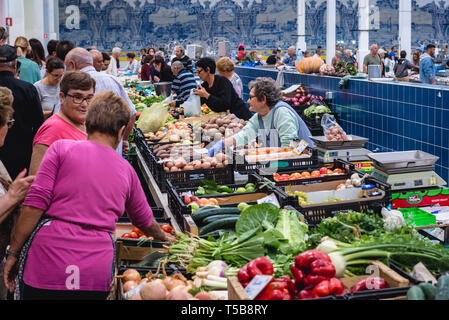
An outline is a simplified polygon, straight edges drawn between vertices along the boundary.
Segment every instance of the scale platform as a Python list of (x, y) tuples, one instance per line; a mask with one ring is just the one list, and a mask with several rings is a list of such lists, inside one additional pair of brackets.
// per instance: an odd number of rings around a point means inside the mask
[(425, 171), (417, 171), (397, 173), (389, 173), (381, 170), (377, 167), (375, 165), (371, 176), (379, 180), (387, 183), (391, 185), (391, 190), (401, 190), (423, 188), (435, 187), (447, 185), (446, 181), (445, 181), (429, 167), (424, 167)]
[(368, 154), (372, 152), (364, 148), (354, 148), (336, 149), (332, 150), (316, 147), (319, 160), (323, 161), (325, 163), (333, 163), (335, 159), (341, 159), (349, 162), (362, 161), (370, 161)]

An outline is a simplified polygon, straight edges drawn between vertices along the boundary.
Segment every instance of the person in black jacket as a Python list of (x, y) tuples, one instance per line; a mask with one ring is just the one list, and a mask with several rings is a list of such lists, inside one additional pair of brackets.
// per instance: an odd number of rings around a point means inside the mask
[(32, 152), (32, 144), (34, 136), (44, 121), (44, 117), (41, 104), (37, 90), (34, 85), (15, 78), (15, 75), (18, 69), (18, 64), (16, 50), (13, 46), (5, 45), (0, 47), (0, 86), (7, 87), (12, 91), (14, 98), (13, 106), (15, 125), (8, 131), (4, 145), (0, 150), (0, 158), (13, 180), (22, 171), (29, 168)]
[(159, 74), (159, 77), (156, 77), (152, 78), (153, 82), (172, 82), (174, 78), (170, 65), (169, 67), (162, 56), (157, 56), (154, 58), (153, 65), (155, 69)]
[(192, 72), (192, 60), (186, 55), (185, 54), (185, 50), (182, 46), (178, 46), (175, 50), (175, 54), (176, 56), (172, 59), (171, 63), (175, 62), (176, 61), (181, 61), (183, 64), (185, 69), (186, 69)]
[(225, 112), (228, 110), (239, 118), (241, 119), (248, 120), (252, 117), (252, 113), (251, 113), (243, 100), (239, 98), (231, 82), (226, 78), (219, 75), (215, 75), (216, 67), (215, 61), (212, 58), (206, 57), (200, 59), (196, 64), (197, 73), (203, 82), (199, 89), (194, 90), (194, 94), (195, 94), (201, 97), (201, 103), (207, 105), (213, 112)]

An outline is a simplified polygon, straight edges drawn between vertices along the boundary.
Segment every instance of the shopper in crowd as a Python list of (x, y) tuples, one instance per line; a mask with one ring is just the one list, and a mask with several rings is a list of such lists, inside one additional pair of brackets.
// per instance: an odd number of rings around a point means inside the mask
[(35, 62), (30, 60), (25, 57), (32, 50), (28, 41), (25, 37), (17, 37), (14, 46), (17, 50), (18, 62), (20, 62), (20, 66), (18, 69), (19, 75), (19, 79), (33, 84), (41, 79), (41, 75), (39, 67)]
[[(20, 205), (24, 199), (30, 187), (34, 180), (34, 176), (25, 177), (26, 170), (22, 171), (13, 182), (8, 172), (0, 160), (0, 279), (3, 279), (3, 262), (6, 252), (7, 247), (10, 243), (11, 233), (13, 229), (15, 222), (18, 218)], [(14, 99), (11, 90), (4, 87), (0, 87), (0, 149), (4, 144), (5, 138), (9, 128), (14, 125), (12, 104)], [(6, 300), (7, 296), (7, 290), (5, 286), (4, 281), (0, 281), (0, 300)]]
[(0, 47), (0, 86), (7, 87), (12, 91), (14, 98), (13, 107), (15, 124), (8, 132), (3, 146), (0, 150), (0, 158), (13, 179), (22, 171), (29, 168), (32, 151), (32, 144), (34, 136), (44, 121), (43, 111), (37, 90), (32, 84), (15, 78), (15, 74), (18, 68), (18, 56), (15, 48), (8, 45), (4, 45)]
[(278, 56), (278, 52), (277, 48), (272, 50), (272, 54), (267, 58), (266, 63), (268, 65), (276, 65), (279, 61)]
[(321, 60), (322, 51), (322, 47), (320, 46), (318, 46), (314, 55), (314, 57), (320, 58)]
[(68, 53), (69, 52), (74, 48), (74, 44), (72, 41), (68, 40), (64, 40), (59, 42), (56, 48), (56, 55), (60, 60), (65, 61), (65, 58)]
[(346, 49), (348, 50), (345, 50), (345, 55), (340, 59), (342, 60), (346, 63), (351, 64), (357, 67), (357, 62), (355, 58), (352, 54), (352, 51), (350, 49)]
[(420, 77), (420, 81), (427, 84), (434, 84), (436, 83), (436, 79), (435, 66), (433, 59), (435, 52), (435, 45), (431, 44), (428, 44), (426, 48), (426, 52), (425, 53), (421, 55), (420, 60), (419, 67)]
[(47, 61), (51, 58), (56, 57), (56, 49), (59, 42), (58, 40), (50, 40), (47, 44), (47, 48), (48, 56), (46, 57), (46, 61)]
[[(363, 66), (363, 73), (367, 73), (369, 64), (370, 65), (379, 65), (383, 64), (382, 63), (381, 59), (378, 53), (378, 45), (376, 44), (372, 44), (370, 48), (370, 53), (364, 57)], [(382, 67), (381, 65), (381, 74), (383, 72)]]
[(154, 82), (172, 82), (174, 78), (170, 65), (169, 67), (162, 56), (155, 56), (153, 63), (154, 69), (159, 73), (159, 77), (156, 78), (156, 77), (151, 80)]
[(413, 74), (419, 74), (419, 65), (421, 53), (420, 51), (416, 51), (413, 53), (412, 60), (412, 65), (413, 63), (414, 67), (412, 67), (411, 72)]
[(336, 55), (332, 58), (331, 65), (332, 63), (332, 67), (334, 67), (342, 60), (342, 56), (340, 51), (336, 51)]
[(201, 104), (206, 104), (213, 112), (225, 112), (228, 110), (239, 118), (241, 119), (248, 120), (252, 115), (245, 103), (237, 94), (233, 87), (232, 83), (226, 78), (219, 75), (215, 75), (216, 65), (215, 60), (209, 57), (203, 57), (196, 64), (196, 68), (199, 76), (203, 82), (198, 89), (193, 90), (195, 94), (201, 97)]
[(236, 57), (239, 64), (244, 58), (245, 58), (247, 54), (245, 52), (245, 48), (243, 44), (239, 44), (238, 49), (238, 50)]
[(176, 61), (181, 61), (184, 65), (185, 69), (192, 71), (192, 61), (186, 54), (185, 56), (185, 51), (184, 47), (180, 46), (179, 46), (175, 48), (175, 56), (172, 60), (171, 63), (172, 63)]
[(409, 74), (407, 69), (411, 69), (416, 66), (411, 63), (406, 57), (407, 53), (403, 49), (400, 53), (400, 59), (399, 59), (394, 71), (395, 71), (395, 77), (400, 79), (402, 78), (406, 78)]
[(2, 45), (6, 44), (7, 40), (9, 36), (8, 30), (1, 26), (0, 27), (0, 46), (4, 46)]
[(95, 49), (92, 50), (88, 53), (92, 56), (93, 60), (93, 65), (95, 69), (97, 72), (101, 72), (103, 68), (104, 60), (103, 62), (103, 57), (102, 53)]
[(137, 60), (135, 58), (135, 53), (131, 52), (127, 53), (128, 64), (122, 71), (126, 73), (138, 74), (137, 73), (139, 67), (139, 64)]
[[(163, 241), (172, 241), (173, 237), (163, 231), (155, 220), (137, 175), (131, 165), (114, 151), (123, 137), (130, 115), (126, 101), (109, 91), (99, 94), (93, 99), (86, 119), (87, 141), (60, 140), (55, 143), (48, 150), (33, 184), (26, 198), (22, 212), (13, 234), (10, 250), (4, 269), (4, 281), (10, 291), (14, 290), (13, 266), (19, 262), (18, 285), (19, 290), (15, 293), (23, 300), (47, 299), (51, 300), (64, 299), (102, 300), (107, 298), (115, 275), (114, 244), (113, 234), (119, 217), (126, 211), (133, 225), (147, 235)], [(67, 280), (74, 269), (79, 278), (72, 282)], [(17, 260), (22, 250), (24, 259)]]
[(47, 60), (46, 72), (46, 76), (43, 80), (39, 81), (34, 84), (38, 92), (42, 107), (44, 115), (44, 119), (48, 118), (52, 115), (54, 111), (56, 106), (60, 103), (59, 95), (60, 91), (60, 83), (64, 74), (65, 67), (63, 61), (56, 57)]
[(101, 72), (97, 72), (93, 66), (93, 59), (84, 48), (75, 48), (67, 55), (65, 63), (66, 65), (67, 71), (79, 70), (88, 73), (96, 82), (95, 93), (98, 93), (110, 90), (124, 99), (128, 104), (131, 113), (131, 117), (125, 132), (123, 139), (123, 144), (120, 142), (117, 153), (126, 155), (129, 150), (129, 144), (128, 139), (134, 125), (136, 116), (136, 112), (134, 104), (131, 101), (123, 87), (120, 83), (117, 78)]
[(182, 104), (187, 100), (189, 96), (191, 91), (198, 88), (195, 78), (194, 74), (190, 71), (185, 68), (181, 61), (176, 61), (172, 63), (171, 68), (174, 78), (171, 89), (173, 94), (176, 94), (176, 99), (169, 104), (173, 107), (178, 107)]
[(152, 47), (148, 49), (148, 54), (154, 57), (156, 53), (156, 52), (155, 48), (152, 48)]
[(295, 110), (282, 100), (282, 94), (274, 79), (268, 78), (258, 78), (249, 84), (250, 92), (248, 102), (250, 105), (250, 110), (256, 113), (242, 130), (233, 136), (218, 142), (209, 150), (209, 155), (212, 156), (221, 151), (224, 146), (236, 145), (238, 147), (248, 144), (258, 139), (258, 142), (268, 147), (288, 147), (293, 140), (305, 140), (312, 148), (314, 144), (310, 138), (311, 134), (307, 126)]
[(379, 56), (381, 60), (382, 70), (382, 77), (393, 78), (394, 76), (394, 69), (395, 65), (394, 61), (391, 60), (387, 54), (383, 49), (379, 49), (378, 52)]
[(105, 72), (107, 71), (111, 62), (111, 58), (109, 54), (105, 52), (102, 53), (103, 58), (103, 62), (102, 71)]
[(36, 174), (49, 147), (55, 142), (62, 139), (79, 140), (86, 140), (87, 136), (85, 126), (86, 115), (88, 110), (89, 102), (93, 99), (95, 91), (95, 81), (89, 74), (79, 71), (71, 71), (66, 74), (61, 82), (59, 96), (61, 101), (60, 110), (51, 117), (41, 126), (36, 135), (33, 142), (33, 152), (30, 167), (30, 174)]
[(43, 46), (41, 42), (37, 39), (33, 38), (29, 40), (30, 48), (31, 46), (31, 51), (27, 54), (27, 58), (37, 63), (39, 67), (41, 74), (41, 78), (44, 78), (46, 73), (46, 64), (45, 51)]
[(303, 57), (305, 58), (310, 57), (310, 52), (306, 50), (305, 52), (304, 50)]
[(121, 49), (117, 47), (116, 47), (112, 49), (111, 60), (108, 68), (105, 72), (106, 74), (111, 75), (117, 77), (118, 75), (118, 69), (120, 69), (120, 64), (119, 59), (121, 55)]
[(282, 63), (283, 63), (288, 66), (294, 66), (292, 56), (295, 52), (296, 51), (296, 47), (294, 46), (290, 46), (287, 50), (287, 52), (283, 59), (282, 58)]
[(394, 61), (395, 65), (398, 61), (398, 59), (397, 55), (398, 49), (394, 45), (391, 49), (390, 53), (389, 54), (389, 59), (393, 61)]
[(150, 54), (149, 54), (144, 57), (143, 62), (141, 70), (141, 80), (144, 81), (151, 81), (151, 73), (150, 71), (152, 63), (155, 57)]
[(143, 57), (148, 54), (148, 52), (146, 48), (142, 48), (141, 50), (140, 48), (140, 55), (141, 61)]
[(263, 57), (260, 53), (258, 56), (257, 54), (257, 59), (255, 63), (255, 66), (260, 66), (265, 64), (265, 60), (264, 62)]
[(228, 79), (232, 84), (239, 98), (243, 98), (243, 85), (241, 80), (239, 76), (235, 73), (234, 68), (234, 64), (230, 58), (228, 57), (222, 57), (217, 61), (216, 66), (218, 73)]

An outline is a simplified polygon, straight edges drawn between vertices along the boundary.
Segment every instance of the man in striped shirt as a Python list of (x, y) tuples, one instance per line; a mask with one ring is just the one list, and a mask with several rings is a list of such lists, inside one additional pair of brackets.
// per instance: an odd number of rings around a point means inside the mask
[(172, 92), (177, 95), (176, 101), (171, 102), (170, 106), (174, 106), (178, 107), (188, 99), (191, 90), (198, 89), (197, 83), (196, 83), (194, 75), (184, 67), (183, 63), (179, 61), (174, 61), (171, 66), (172, 72), (175, 77), (172, 84)]

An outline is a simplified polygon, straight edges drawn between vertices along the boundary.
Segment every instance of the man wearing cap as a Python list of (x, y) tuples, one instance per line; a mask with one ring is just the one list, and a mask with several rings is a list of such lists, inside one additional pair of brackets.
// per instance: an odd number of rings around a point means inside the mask
[(238, 48), (238, 52), (236, 56), (239, 63), (241, 62), (243, 58), (245, 58), (247, 54), (245, 53), (244, 49), (245, 49), (243, 44), (239, 44)]
[(41, 104), (38, 93), (34, 85), (15, 78), (14, 76), (19, 68), (16, 50), (14, 47), (7, 45), (0, 46), (0, 86), (7, 87), (12, 91), (14, 98), (13, 104), (15, 124), (8, 132), (6, 136), (4, 145), (0, 150), (0, 158), (13, 180), (22, 170), (29, 168), (32, 152), (32, 144), (34, 136), (44, 121), (44, 117)]

